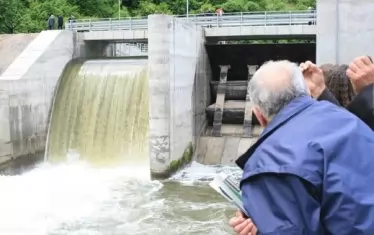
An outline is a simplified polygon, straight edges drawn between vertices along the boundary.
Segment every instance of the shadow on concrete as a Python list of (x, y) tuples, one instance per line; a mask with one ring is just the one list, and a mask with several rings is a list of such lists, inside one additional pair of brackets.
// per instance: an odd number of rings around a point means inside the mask
[(32, 170), (35, 166), (37, 164), (43, 161), (44, 157), (44, 151), (42, 151), (37, 153), (21, 156), (4, 163), (0, 165), (0, 175), (19, 175), (27, 171), (28, 171)]

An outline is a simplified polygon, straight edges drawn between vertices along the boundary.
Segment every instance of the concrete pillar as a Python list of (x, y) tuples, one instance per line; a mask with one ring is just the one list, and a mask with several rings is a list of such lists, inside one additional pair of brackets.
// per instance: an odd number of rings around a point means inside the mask
[(230, 65), (220, 65), (220, 80), (217, 89), (217, 94), (215, 106), (215, 110), (213, 124), (212, 135), (216, 137), (221, 136), (221, 131), (223, 115), (224, 104), (225, 100), (226, 86), (228, 69), (230, 69)]
[[(248, 84), (247, 86), (247, 91), (245, 105), (245, 111), (243, 125), (243, 137), (248, 138), (252, 137), (252, 115), (253, 115), (252, 111), (252, 107), (249, 95)], [(248, 69), (248, 83), (249, 81), (257, 69), (258, 66), (256, 65), (247, 65)]]
[(169, 26), (173, 19), (172, 16), (158, 15), (150, 15), (148, 18), (148, 31), (149, 43), (148, 47), (149, 89), (149, 135), (150, 157), (150, 162), (152, 173), (157, 175), (158, 171), (161, 174), (167, 171), (167, 169), (170, 157), (170, 101), (170, 63), (171, 57), (169, 52), (172, 42), (172, 28)]
[[(151, 172), (153, 178), (165, 178), (192, 160), (194, 150), (193, 141), (193, 121), (194, 107), (193, 98), (197, 91), (194, 89), (198, 60), (197, 47), (199, 46), (201, 39), (202, 28), (196, 26), (196, 24), (166, 15), (150, 15), (148, 18), (148, 41), (149, 111), (149, 141)], [(201, 110), (204, 111), (206, 106)]]
[(109, 43), (107, 46), (105, 54), (106, 57), (116, 57), (116, 43)]
[(317, 64), (334, 63), (339, 64), (348, 63), (358, 56), (363, 55), (374, 55), (374, 13), (374, 0), (317, 0)]
[[(8, 159), (12, 157), (13, 153), (13, 148), (11, 140), (10, 129), (9, 110), (9, 95), (4, 92), (0, 92), (0, 131), (0, 164), (2, 163), (2, 159), (8, 160)], [(5, 89), (6, 86), (2, 84)]]

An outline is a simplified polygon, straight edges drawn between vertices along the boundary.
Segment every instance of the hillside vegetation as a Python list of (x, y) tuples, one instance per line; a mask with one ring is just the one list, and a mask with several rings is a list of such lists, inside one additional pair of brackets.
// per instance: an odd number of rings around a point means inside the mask
[[(56, 16), (61, 15), (65, 18), (65, 23), (69, 16), (74, 16), (76, 19), (81, 18), (113, 18), (118, 17), (118, 0), (0, 0), (0, 33), (25, 33), (38, 32), (47, 28), (47, 17), (52, 14)], [(315, 0), (189, 0), (189, 10), (190, 14), (199, 13), (215, 12), (217, 8), (222, 7), (225, 13), (230, 12), (263, 11), (264, 10), (294, 10), (298, 9), (303, 10), (315, 5)], [(174, 14), (182, 15), (186, 13), (186, 0), (121, 0), (121, 17), (145, 16), (151, 14), (157, 13)]]

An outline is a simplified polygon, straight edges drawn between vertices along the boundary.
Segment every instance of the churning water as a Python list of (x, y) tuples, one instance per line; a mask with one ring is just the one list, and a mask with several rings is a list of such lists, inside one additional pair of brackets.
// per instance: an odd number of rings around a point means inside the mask
[(54, 102), (46, 157), (47, 161), (28, 172), (15, 176), (0, 176), (0, 235), (186, 235), (219, 235), (232, 234), (232, 230), (227, 224), (229, 217), (233, 215), (235, 209), (208, 186), (208, 182), (218, 173), (224, 171), (231, 174), (239, 174), (238, 168), (206, 166), (194, 163), (168, 180), (162, 182), (150, 180), (148, 153), (148, 96), (147, 79), (144, 61), (89, 61), (82, 64), (77, 63), (70, 66), (65, 72)]
[(234, 209), (207, 185), (207, 181), (213, 178), (218, 172), (239, 173), (236, 168), (205, 166), (195, 163), (169, 180), (162, 182), (149, 180), (149, 167), (122, 166), (114, 168), (97, 168), (79, 161), (72, 162), (55, 165), (44, 163), (32, 170), (17, 176), (0, 176), (1, 193), (0, 198), (0, 234), (5, 235), (147, 235), (219, 235), (232, 234), (231, 228), (227, 224), (229, 217), (233, 215)]

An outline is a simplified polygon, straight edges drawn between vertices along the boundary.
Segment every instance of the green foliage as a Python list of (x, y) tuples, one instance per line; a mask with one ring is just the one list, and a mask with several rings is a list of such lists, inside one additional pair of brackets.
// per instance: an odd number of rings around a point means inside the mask
[(229, 0), (221, 6), (223, 8), (225, 12), (239, 12), (258, 11), (264, 10), (266, 9), (266, 5), (263, 0), (252, 1), (244, 0)]
[[(106, 18), (110, 17), (113, 13), (114, 9), (114, 5), (118, 7), (118, 0), (67, 0), (68, 3), (75, 6), (79, 9), (79, 13), (82, 15), (89, 16), (93, 16), (102, 18)], [(47, 1), (49, 0), (45, 0), (43, 1)]]
[(31, 2), (29, 7), (26, 9), (26, 13), (23, 20), (27, 27), (29, 32), (37, 32), (46, 28), (47, 24), (48, 17), (52, 14), (56, 17), (60, 15), (65, 17), (66, 19), (72, 15), (76, 17), (79, 16), (79, 10), (78, 6), (68, 3), (68, 0), (58, 0), (50, 1), (46, 0), (44, 1), (37, 1)]
[(7, 33), (16, 33), (21, 31), (24, 29), (22, 23), (22, 15), (24, 14), (25, 10), (22, 3), (20, 1), (16, 0), (0, 0), (0, 32)]
[[(120, 9), (120, 16), (123, 17), (145, 16), (151, 14), (159, 13), (166, 14), (185, 15), (187, 7), (186, 4), (187, 0), (120, 0), (121, 7), (118, 6), (119, 0), (0, 0), (0, 33), (38, 32), (47, 28), (47, 19), (52, 14), (56, 16), (62, 15), (66, 22), (68, 17), (73, 16), (77, 18), (118, 18)], [(293, 10), (298, 9), (305, 10), (311, 6), (315, 6), (316, 0), (189, 0), (189, 14), (208, 13), (214, 13), (217, 8), (222, 7), (225, 13), (232, 12), (265, 11), (263, 10)]]

